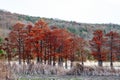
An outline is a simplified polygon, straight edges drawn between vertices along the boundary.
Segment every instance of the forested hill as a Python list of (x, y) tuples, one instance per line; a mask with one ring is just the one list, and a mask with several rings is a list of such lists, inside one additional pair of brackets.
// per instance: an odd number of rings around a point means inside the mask
[[(83, 23), (79, 23), (72, 21), (66, 21), (57, 19), (47, 18), (41, 18), (43, 19), (47, 22), (49, 26), (57, 26), (61, 28), (65, 28), (69, 30), (69, 31), (81, 36), (82, 37), (85, 39), (90, 39), (92, 38), (92, 34), (94, 30), (98, 29), (102, 29), (105, 33), (111, 31), (109, 30), (114, 30), (119, 32), (120, 34), (120, 25), (114, 24), (109, 23), (111, 24), (93, 24)], [(0, 10), (0, 35), (1, 37), (5, 37), (9, 32), (14, 24), (18, 21), (21, 21), (25, 23), (30, 23), (30, 22), (34, 23), (35, 22), (42, 17), (37, 17), (25, 15), (15, 13), (7, 12), (9, 11)]]

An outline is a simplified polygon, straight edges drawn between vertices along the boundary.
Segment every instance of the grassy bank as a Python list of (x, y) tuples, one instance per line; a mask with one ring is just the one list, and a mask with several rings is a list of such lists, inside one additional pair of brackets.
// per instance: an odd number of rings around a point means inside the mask
[(52, 77), (44, 78), (46, 77), (42, 78), (44, 77), (37, 78), (39, 77), (33, 78), (20, 78), (17, 80), (120, 80), (120, 77), (112, 76), (75, 76), (77, 77), (73, 76), (65, 76), (67, 77), (64, 76), (62, 77)]

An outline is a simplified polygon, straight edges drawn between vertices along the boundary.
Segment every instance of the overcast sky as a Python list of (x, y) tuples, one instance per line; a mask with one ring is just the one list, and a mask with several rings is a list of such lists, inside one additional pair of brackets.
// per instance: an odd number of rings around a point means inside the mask
[(0, 0), (0, 9), (3, 9), (12, 12), (23, 14), (27, 14), (27, 15), (43, 17), (50, 18), (56, 18), (65, 20), (81, 22), (88, 23), (115, 23), (120, 24), (120, 0)]

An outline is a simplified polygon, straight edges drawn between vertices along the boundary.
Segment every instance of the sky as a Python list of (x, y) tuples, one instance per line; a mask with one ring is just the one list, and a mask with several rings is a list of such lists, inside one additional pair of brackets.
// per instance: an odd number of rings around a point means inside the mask
[(50, 18), (62, 19), (63, 20), (73, 21), (85, 23), (111, 23), (120, 24), (120, 0), (0, 0), (0, 9), (6, 10), (11, 12), (13, 13), (26, 14), (24, 15), (36, 16)]

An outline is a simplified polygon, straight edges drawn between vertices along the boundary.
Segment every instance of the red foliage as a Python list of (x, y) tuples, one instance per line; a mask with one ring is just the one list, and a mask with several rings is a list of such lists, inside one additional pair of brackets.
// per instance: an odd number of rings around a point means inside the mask
[(75, 53), (78, 49), (79, 48), (78, 41), (83, 41), (79, 37), (72, 34), (66, 30), (65, 29), (55, 28), (49, 28), (49, 27), (45, 21), (41, 20), (39, 20), (33, 25), (30, 24), (26, 25), (22, 23), (16, 23), (14, 26), (12, 31), (10, 32), (9, 37), (8, 36), (10, 42), (16, 47), (13, 48), (17, 50), (15, 51), (18, 52), (19, 60), (21, 63), (21, 59), (25, 62), (26, 60), (29, 64), (31, 58), (37, 58), (37, 62), (40, 62), (40, 58), (42, 62), (43, 59), (46, 64), (46, 60), (50, 60), (50, 63), (52, 60), (55, 64), (55, 62), (57, 59), (68, 60), (74, 60)]
[(92, 40), (90, 42), (92, 53), (92, 54), (94, 57), (94, 58), (98, 60), (99, 66), (102, 66), (102, 61), (106, 60), (108, 58), (106, 56), (107, 52), (103, 50), (105, 50), (104, 44), (105, 45), (106, 44), (106, 40), (108, 39), (104, 38), (102, 30), (97, 30), (93, 33), (94, 35), (94, 36)]
[(119, 34), (116, 32), (111, 31), (105, 35), (107, 36), (105, 37), (108, 37), (108, 42), (107, 47), (109, 47), (109, 59), (111, 63), (111, 68), (113, 65), (113, 61), (116, 60), (117, 60), (117, 55), (118, 57), (117, 52), (118, 54), (117, 50), (119, 46), (118, 44), (119, 42)]

